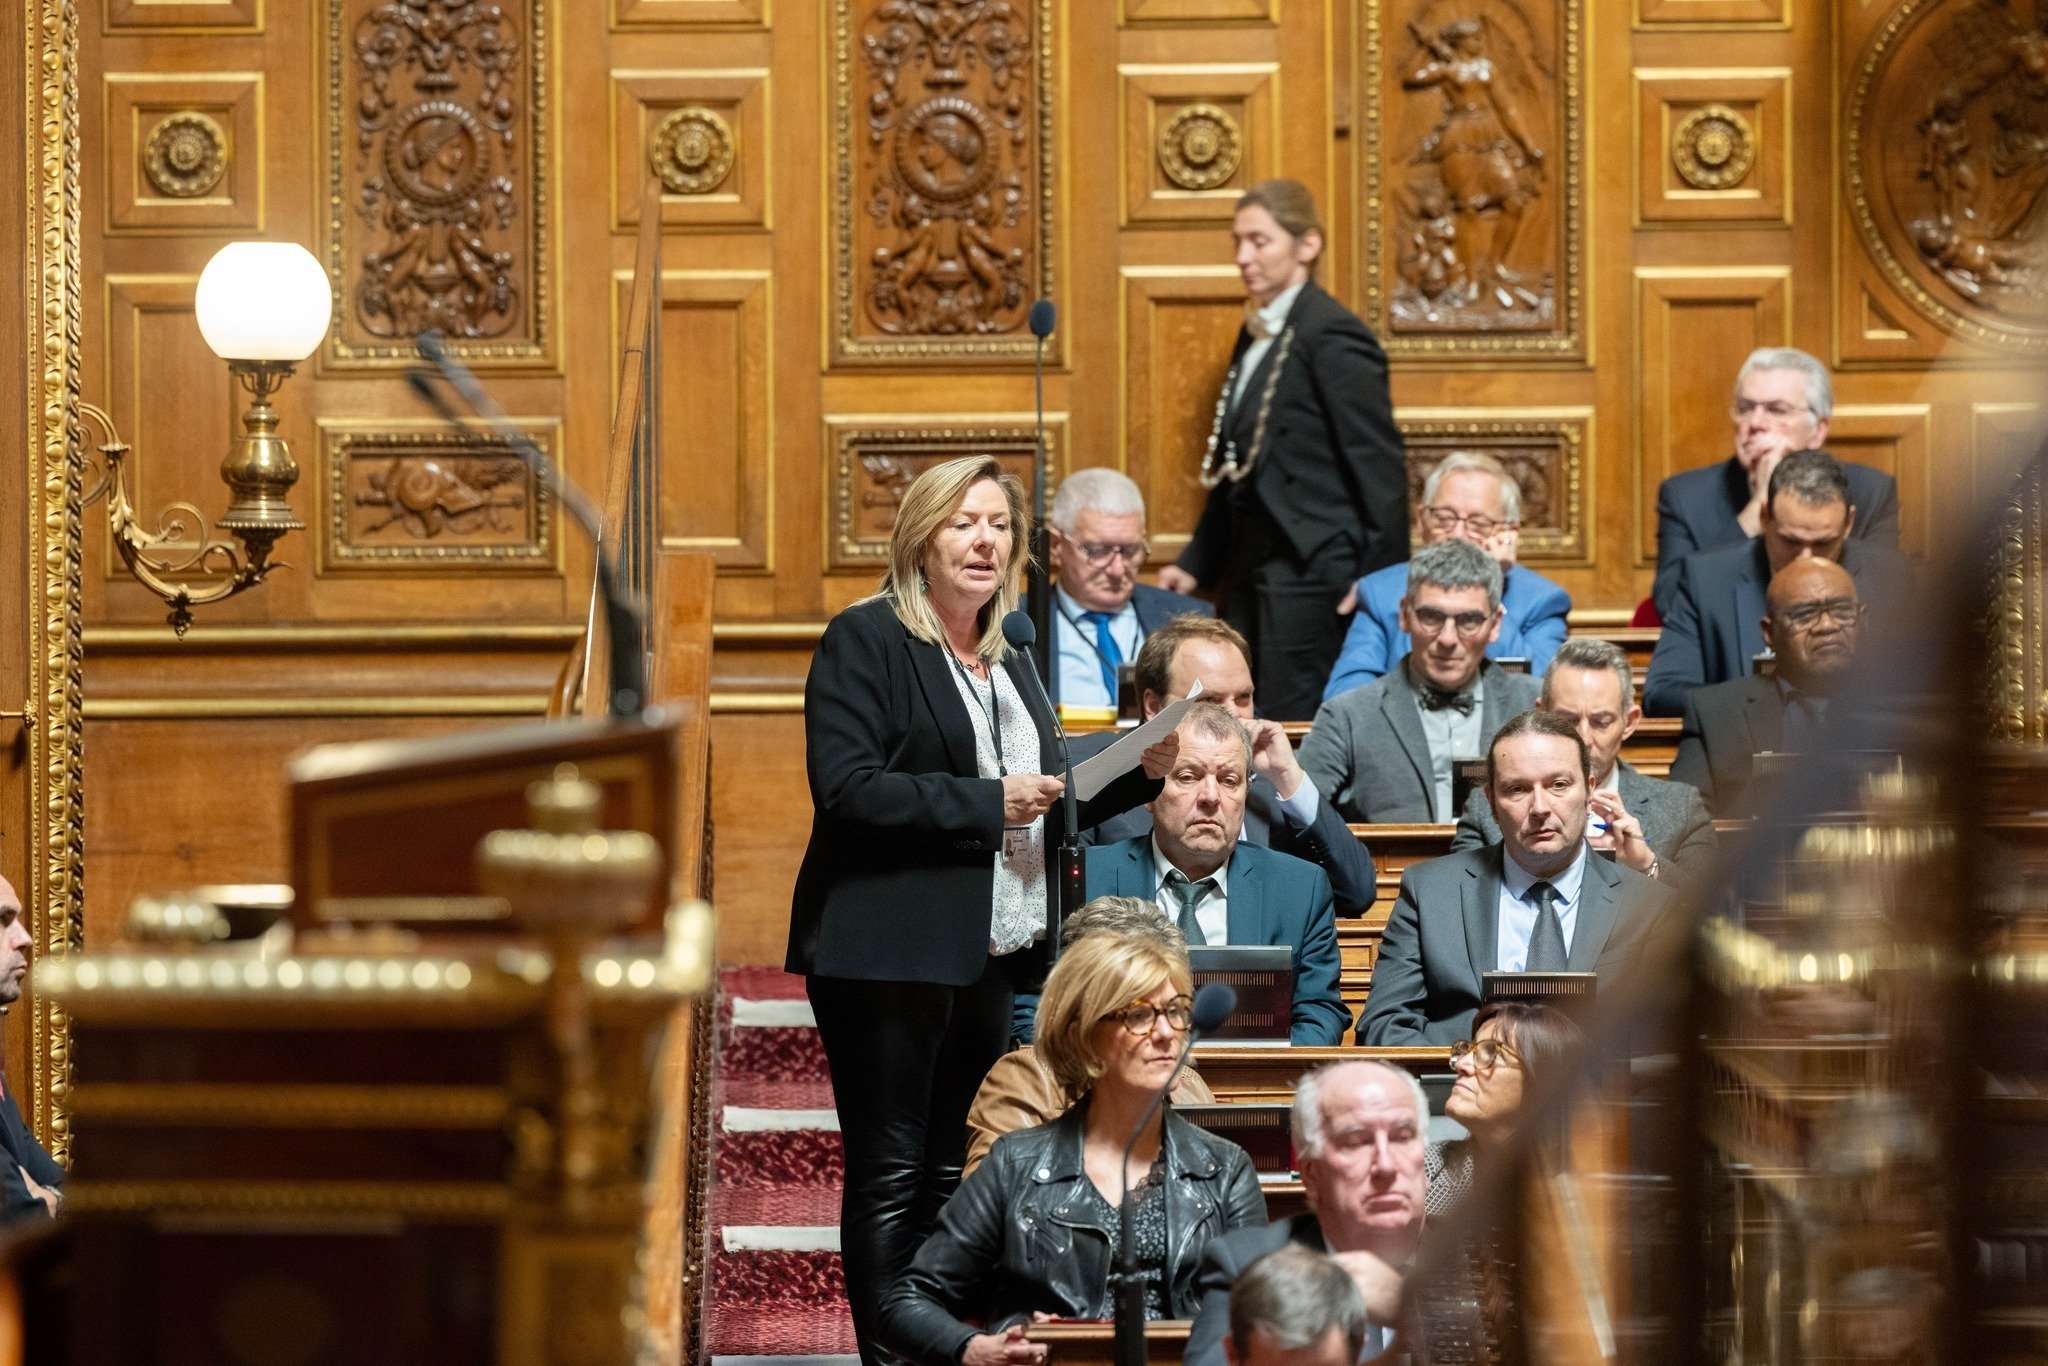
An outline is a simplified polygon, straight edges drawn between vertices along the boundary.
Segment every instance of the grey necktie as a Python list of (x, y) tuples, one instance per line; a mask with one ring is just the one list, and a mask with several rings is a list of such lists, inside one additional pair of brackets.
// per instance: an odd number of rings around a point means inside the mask
[(1556, 907), (1556, 891), (1548, 881), (1539, 881), (1532, 885), (1528, 895), (1536, 901), (1537, 912), (1529, 943), (1525, 970), (1531, 972), (1560, 972), (1566, 969), (1567, 953), (1560, 920)]
[(1200, 927), (1196, 913), (1199, 906), (1216, 885), (1213, 877), (1208, 877), (1192, 882), (1176, 868), (1168, 874), (1166, 885), (1179, 905), (1178, 924), (1188, 946), (1204, 946), (1207, 941)]

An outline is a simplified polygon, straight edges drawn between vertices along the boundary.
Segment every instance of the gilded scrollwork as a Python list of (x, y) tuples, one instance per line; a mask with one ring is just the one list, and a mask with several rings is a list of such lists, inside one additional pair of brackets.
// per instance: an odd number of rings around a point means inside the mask
[(1756, 140), (1748, 121), (1737, 111), (1725, 105), (1711, 104), (1689, 112), (1673, 131), (1671, 153), (1674, 170), (1691, 189), (1720, 192), (1742, 184), (1755, 160)]
[(1236, 120), (1226, 110), (1209, 103), (1197, 103), (1178, 110), (1166, 123), (1158, 138), (1157, 155), (1164, 175), (1178, 189), (1194, 192), (1213, 190), (1227, 183), (1237, 173), (1242, 157), (1242, 136)]
[(650, 140), (648, 156), (651, 168), (669, 192), (682, 195), (705, 194), (717, 189), (731, 173), (736, 157), (735, 141), (728, 122), (714, 110), (700, 106), (686, 106), (666, 114)]
[(186, 110), (167, 115), (156, 123), (145, 139), (142, 155), (144, 173), (153, 188), (163, 197), (181, 199), (203, 197), (218, 185), (226, 171), (228, 158), (228, 138), (218, 122), (202, 111)]
[(1053, 6), (1046, 0), (838, 0), (836, 42), (838, 64), (836, 237), (841, 272), (835, 310), (835, 340), (842, 359), (1008, 357), (1027, 354), (1032, 339), (1022, 335), (1027, 308), (1051, 287), (1050, 48)]

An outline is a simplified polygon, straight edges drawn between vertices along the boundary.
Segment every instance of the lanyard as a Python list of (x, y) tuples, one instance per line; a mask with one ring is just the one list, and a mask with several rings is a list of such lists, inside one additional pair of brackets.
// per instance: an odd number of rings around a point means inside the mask
[(994, 666), (989, 666), (989, 703), (984, 708), (978, 690), (974, 687), (975, 679), (949, 647), (947, 651), (948, 658), (967, 684), (967, 691), (978, 709), (989, 721), (1000, 778), (1008, 776), (1000, 729), (1000, 701), (997, 691)]

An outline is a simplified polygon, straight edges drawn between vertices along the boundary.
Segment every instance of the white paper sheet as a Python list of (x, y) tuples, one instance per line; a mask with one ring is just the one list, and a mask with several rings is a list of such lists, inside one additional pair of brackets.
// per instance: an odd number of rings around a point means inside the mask
[(1074, 766), (1073, 773), (1076, 798), (1083, 801), (1090, 800), (1112, 782), (1140, 766), (1145, 750), (1176, 728), (1180, 718), (1192, 702), (1201, 698), (1203, 689), (1198, 679), (1186, 698), (1170, 703), (1151, 719), (1123, 734), (1106, 749)]

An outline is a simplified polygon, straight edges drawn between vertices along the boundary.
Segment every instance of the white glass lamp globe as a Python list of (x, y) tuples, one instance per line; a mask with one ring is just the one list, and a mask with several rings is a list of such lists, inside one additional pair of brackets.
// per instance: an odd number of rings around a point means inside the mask
[(329, 278), (313, 255), (297, 243), (254, 241), (225, 245), (206, 265), (197, 284), (196, 317), (205, 341), (217, 356), (230, 361), (298, 362), (310, 355), (322, 341), (331, 320), (332, 296)]

